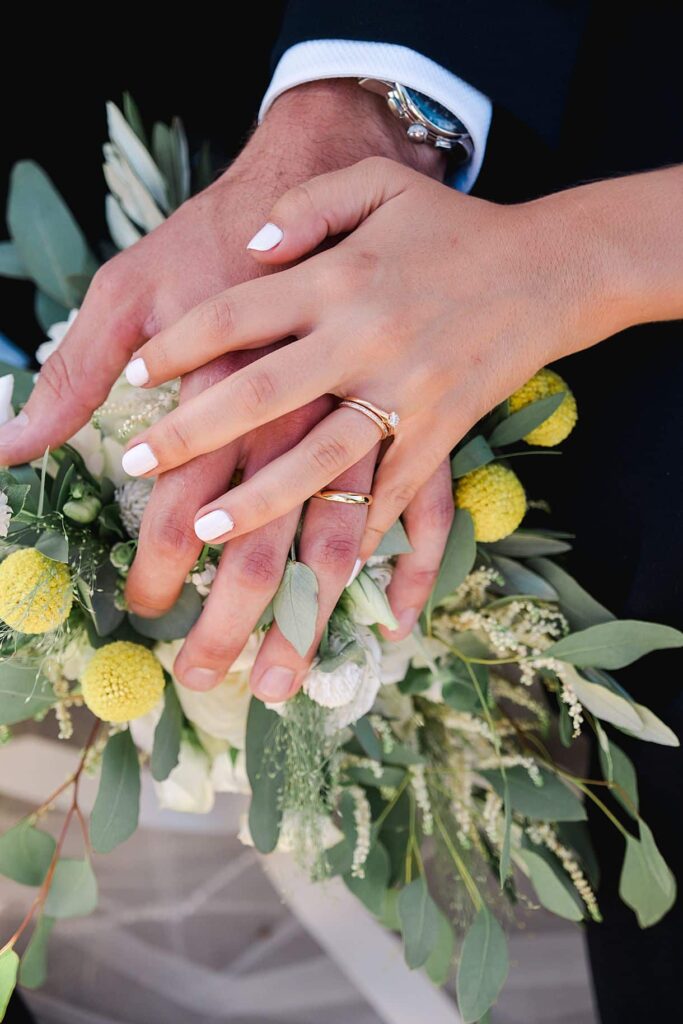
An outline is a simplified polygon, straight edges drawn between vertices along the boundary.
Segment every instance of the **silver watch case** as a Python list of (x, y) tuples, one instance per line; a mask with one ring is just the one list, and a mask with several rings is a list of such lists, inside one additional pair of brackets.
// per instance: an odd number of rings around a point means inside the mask
[(363, 88), (383, 97), (386, 101), (389, 109), (394, 116), (406, 125), (406, 134), (411, 141), (418, 144), (429, 144), (436, 148), (459, 154), (460, 162), (464, 163), (471, 158), (473, 151), (472, 139), (466, 131), (451, 131), (435, 124), (415, 105), (403, 86), (398, 83), (366, 78), (361, 78), (358, 83)]

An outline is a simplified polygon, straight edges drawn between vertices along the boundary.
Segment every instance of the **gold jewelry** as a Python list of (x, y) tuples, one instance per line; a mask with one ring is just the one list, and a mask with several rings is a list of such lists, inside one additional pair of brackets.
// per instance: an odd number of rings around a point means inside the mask
[(313, 497), (328, 501), (347, 504), (368, 506), (372, 504), (373, 498), (371, 494), (366, 493), (328, 489), (318, 491)]
[(355, 396), (350, 396), (340, 402), (340, 407), (345, 406), (360, 412), (373, 421), (381, 431), (383, 440), (394, 436), (400, 421), (400, 417), (395, 411), (387, 412), (370, 402)]

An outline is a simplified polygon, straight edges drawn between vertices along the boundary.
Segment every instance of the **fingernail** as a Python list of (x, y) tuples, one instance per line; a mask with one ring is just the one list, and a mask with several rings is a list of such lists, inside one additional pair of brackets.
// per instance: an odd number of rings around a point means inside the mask
[(393, 634), (406, 634), (412, 630), (416, 623), (420, 613), (420, 609), (414, 608), (407, 608), (397, 616), (398, 628), (390, 632)]
[(0, 445), (8, 446), (17, 440), (22, 431), (25, 429), (29, 422), (28, 416), (23, 411), (0, 427)]
[(158, 466), (158, 461), (151, 448), (147, 443), (141, 443), (125, 452), (122, 458), (122, 467), (127, 474), (134, 477), (139, 476), (151, 471)]
[(271, 222), (267, 222), (253, 237), (246, 248), (257, 251), (268, 251), (272, 249), (280, 243), (283, 237), (283, 232), (278, 226)]
[(195, 533), (200, 540), (207, 542), (214, 540), (223, 535), (231, 531), (234, 527), (234, 521), (230, 515), (225, 511), (221, 509), (217, 509), (206, 514), (195, 521), (194, 526)]
[(288, 668), (277, 666), (273, 666), (264, 673), (256, 687), (257, 695), (268, 701), (276, 703), (286, 700), (291, 690), (295, 676), (294, 671)]
[(362, 568), (363, 563), (361, 559), (357, 559), (354, 565), (353, 570), (346, 584), (347, 589), (358, 576)]
[(222, 678), (222, 674), (212, 669), (200, 667), (195, 667), (187, 670), (182, 674), (181, 681), (183, 685), (196, 690), (209, 690), (218, 684)]
[(125, 370), (125, 375), (128, 383), (135, 387), (141, 387), (149, 382), (149, 373), (143, 358), (137, 357), (128, 364)]

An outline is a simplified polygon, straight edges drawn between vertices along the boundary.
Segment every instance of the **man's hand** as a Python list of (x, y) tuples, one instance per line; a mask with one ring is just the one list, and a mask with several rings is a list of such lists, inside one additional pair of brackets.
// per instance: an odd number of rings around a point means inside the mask
[[(186, 203), (157, 230), (109, 262), (97, 273), (71, 332), (43, 368), (33, 394), (22, 414), (0, 431), (0, 463), (17, 463), (40, 456), (47, 446), (55, 447), (69, 439), (105, 399), (133, 352), (148, 339), (202, 301), (237, 283), (271, 271), (256, 264), (244, 249), (277, 197), (294, 185), (324, 171), (347, 166), (368, 155), (383, 153), (437, 177), (443, 170), (443, 157), (431, 148), (413, 146), (387, 114), (380, 100), (348, 81), (335, 80), (302, 86), (281, 96), (235, 162), (212, 186)], [(198, 508), (222, 494), (237, 467), (243, 468), (245, 479), (299, 442), (330, 409), (324, 398), (239, 441), (158, 478), (143, 523), (138, 556), (129, 576), (127, 595), (131, 609), (147, 617), (161, 614), (173, 604), (201, 549), (192, 525)], [(227, 546), (207, 607), (179, 658), (178, 674), (189, 685), (204, 689), (216, 683), (236, 657), (279, 583), (300, 512), (297, 508), (271, 525)], [(307, 516), (298, 554), (317, 574), (320, 586), (320, 632), (353, 570), (365, 522), (365, 512), (316, 501)], [(446, 522), (433, 534), (426, 525), (430, 517), (416, 516), (411, 538), (417, 553), (406, 561), (423, 566), (422, 540), (428, 553), (429, 571), (421, 569), (414, 604), (421, 603), (430, 575), (438, 566)], [(255, 350), (216, 361), (183, 378), (181, 403), (263, 353)], [(277, 657), (279, 665), (271, 681), (262, 658), (260, 692), (271, 699), (284, 699), (309, 659), (301, 659), (289, 649)], [(375, 461), (373, 454), (341, 477), (338, 485), (366, 491), (371, 485)], [(444, 476), (433, 499), (426, 495), (429, 505), (444, 506)], [(272, 650), (289, 647), (273, 628), (268, 643)]]

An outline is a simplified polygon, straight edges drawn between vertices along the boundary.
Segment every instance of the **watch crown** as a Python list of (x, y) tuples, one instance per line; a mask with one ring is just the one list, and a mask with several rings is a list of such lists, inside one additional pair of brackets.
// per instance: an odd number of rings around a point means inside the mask
[(422, 143), (428, 140), (428, 130), (424, 125), (418, 124), (411, 124), (407, 130), (407, 135), (413, 142)]

